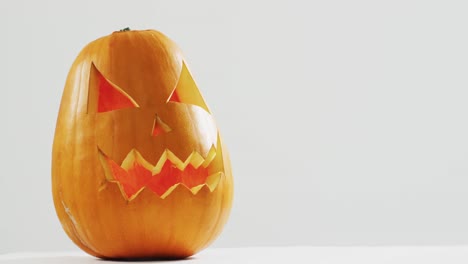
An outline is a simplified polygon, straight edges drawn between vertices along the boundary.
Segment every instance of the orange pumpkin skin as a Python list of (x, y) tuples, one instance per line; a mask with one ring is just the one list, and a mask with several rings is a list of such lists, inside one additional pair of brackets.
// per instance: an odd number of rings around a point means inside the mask
[[(113, 259), (126, 258), (132, 259), (147, 258), (185, 258), (208, 246), (220, 233), (229, 215), (233, 194), (233, 183), (229, 158), (216, 127), (212, 126), (211, 115), (191, 78), (180, 50), (171, 40), (159, 32), (151, 30), (117, 32), (91, 42), (81, 52), (73, 64), (66, 82), (57, 121), (52, 157), (52, 186), (55, 209), (65, 231), (72, 241), (86, 252), (97, 257)], [(181, 174), (179, 181), (171, 179), (171, 173), (166, 173), (166, 180), (150, 184), (150, 180), (156, 179), (161, 172), (155, 167), (167, 155), (166, 162), (171, 171)], [(165, 133), (159, 134), (155, 127), (155, 116), (164, 122)], [(147, 164), (148, 179), (143, 181), (140, 175), (142, 164)], [(135, 169), (136, 175), (120, 174), (113, 169), (112, 164), (120, 171)], [(145, 160), (138, 163), (131, 157), (131, 153), (136, 153)], [(104, 85), (115, 88), (107, 99)], [(129, 98), (116, 100), (115, 94)], [(173, 184), (171, 188), (161, 186)]]

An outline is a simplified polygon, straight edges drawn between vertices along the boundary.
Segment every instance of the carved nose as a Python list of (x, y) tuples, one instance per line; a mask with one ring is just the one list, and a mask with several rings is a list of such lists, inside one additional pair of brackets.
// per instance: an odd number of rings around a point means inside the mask
[(156, 136), (160, 135), (164, 133), (170, 132), (172, 129), (165, 123), (164, 123), (158, 115), (155, 115), (155, 117), (152, 129), (152, 136)]

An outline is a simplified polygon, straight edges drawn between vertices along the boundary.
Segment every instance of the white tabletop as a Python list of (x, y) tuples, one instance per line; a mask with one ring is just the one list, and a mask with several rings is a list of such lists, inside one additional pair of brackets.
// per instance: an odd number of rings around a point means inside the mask
[[(230, 263), (234, 264), (255, 263), (275, 263), (290, 264), (295, 263), (322, 264), (333, 264), (337, 263), (356, 264), (387, 264), (391, 263), (400, 264), (415, 264), (419, 263), (430, 264), (447, 264), (468, 263), (468, 246), (422, 247), (413, 246), (415, 247), (263, 247), (241, 248), (214, 248), (208, 249), (188, 259), (180, 261), (164, 261), (134, 262), (138, 263), (185, 263), (183, 264), (203, 263), (207, 264), (214, 263)], [(80, 252), (37, 252), (33, 253), (13, 253), (0, 255), (0, 263), (23, 264), (61, 264), (120, 263), (111, 261), (105, 262)]]

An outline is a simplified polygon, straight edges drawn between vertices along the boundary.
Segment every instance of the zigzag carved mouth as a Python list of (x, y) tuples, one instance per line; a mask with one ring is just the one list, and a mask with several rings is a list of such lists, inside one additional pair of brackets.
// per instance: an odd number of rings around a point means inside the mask
[(157, 163), (153, 165), (146, 161), (136, 149), (132, 149), (120, 165), (107, 156), (102, 150), (98, 149), (100, 160), (104, 169), (105, 174), (108, 181), (118, 184), (122, 193), (127, 200), (133, 200), (143, 189), (148, 188), (163, 199), (180, 186), (188, 189), (195, 195), (202, 187), (207, 186), (212, 192), (216, 187), (223, 172), (219, 172), (209, 175), (208, 167), (216, 155), (216, 150), (213, 145), (205, 159), (199, 153), (194, 152), (188, 157), (186, 161), (182, 161), (169, 150), (164, 151), (163, 154)]

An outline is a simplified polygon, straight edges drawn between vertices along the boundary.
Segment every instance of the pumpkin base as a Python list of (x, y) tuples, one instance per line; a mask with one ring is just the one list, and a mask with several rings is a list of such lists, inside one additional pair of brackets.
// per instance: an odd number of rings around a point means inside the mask
[(104, 256), (98, 257), (101, 259), (111, 261), (129, 262), (134, 261), (139, 261), (143, 262), (148, 261), (174, 261), (181, 260), (192, 259), (193, 254), (189, 254), (191, 255), (173, 255), (175, 256), (170, 255), (166, 256), (142, 257), (102, 257)]

